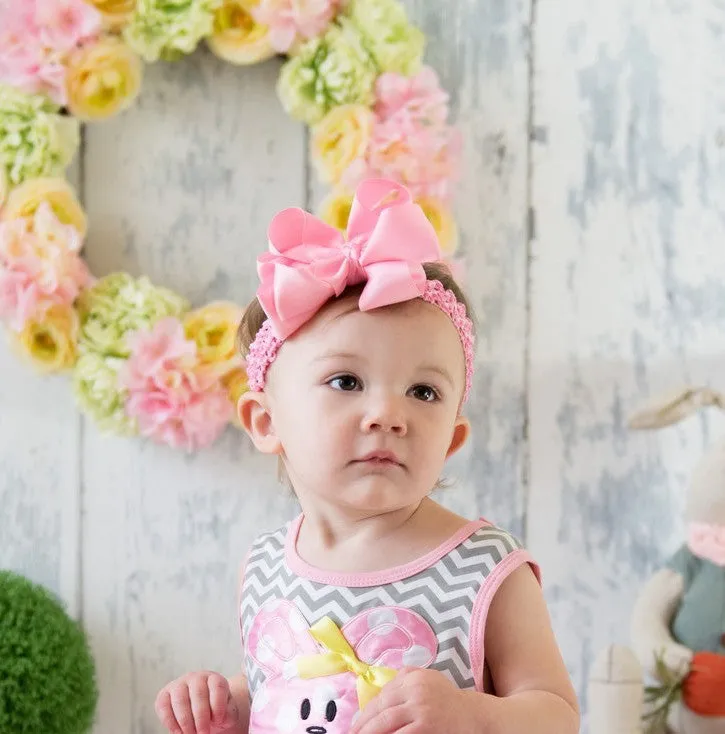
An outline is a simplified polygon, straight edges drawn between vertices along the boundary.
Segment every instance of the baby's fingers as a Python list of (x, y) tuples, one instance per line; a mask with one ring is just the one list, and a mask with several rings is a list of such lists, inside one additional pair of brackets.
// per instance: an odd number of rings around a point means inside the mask
[(177, 723), (183, 734), (197, 734), (191, 705), (189, 689), (186, 685), (181, 685), (172, 690), (171, 695), (171, 699), (173, 711)]
[(207, 684), (207, 680), (206, 676), (201, 676), (189, 682), (189, 690), (191, 705), (195, 727), (194, 731), (198, 734), (210, 734), (211, 726), (210, 692)]
[(162, 723), (171, 734), (182, 734), (182, 731), (178, 724), (172, 708), (171, 696), (167, 690), (163, 690), (156, 699), (155, 708), (158, 717)]
[(216, 674), (211, 674), (208, 680), (208, 687), (211, 710), (211, 719), (212, 723), (218, 726), (226, 725), (233, 722), (227, 720), (229, 712), (231, 714), (231, 699), (228, 681), (223, 676)]

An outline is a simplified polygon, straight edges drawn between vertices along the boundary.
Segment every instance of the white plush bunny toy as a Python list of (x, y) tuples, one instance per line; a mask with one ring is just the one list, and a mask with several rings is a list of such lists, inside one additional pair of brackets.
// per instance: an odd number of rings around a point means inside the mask
[[(687, 540), (668, 563), (647, 581), (635, 604), (631, 624), (632, 646), (645, 673), (654, 680), (659, 699), (643, 704), (651, 715), (653, 707), (660, 710), (669, 730), (678, 734), (725, 734), (725, 440), (711, 448), (697, 467), (688, 491), (686, 506)], [(591, 734), (630, 734), (639, 730), (643, 699), (641, 679), (636, 660), (628, 659), (626, 649), (609, 648), (593, 668), (590, 685)], [(688, 388), (676, 396), (635, 414), (630, 427), (637, 429), (653, 429), (671, 425), (707, 406), (725, 407), (725, 396), (706, 388)]]

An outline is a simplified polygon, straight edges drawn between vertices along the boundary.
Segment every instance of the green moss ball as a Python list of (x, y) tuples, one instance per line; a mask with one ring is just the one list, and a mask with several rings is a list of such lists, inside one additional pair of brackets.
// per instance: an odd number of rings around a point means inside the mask
[(86, 734), (92, 726), (98, 697), (94, 663), (85, 634), (77, 622), (69, 617), (56, 597), (44, 588), (15, 573), (0, 570), (0, 734)]

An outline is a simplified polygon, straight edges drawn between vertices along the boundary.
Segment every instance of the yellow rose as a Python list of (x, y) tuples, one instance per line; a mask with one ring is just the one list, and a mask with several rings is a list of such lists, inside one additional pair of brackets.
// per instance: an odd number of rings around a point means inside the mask
[(226, 390), (230, 400), (235, 409), (233, 422), (237, 427), (241, 427), (236, 408), (239, 400), (249, 389), (247, 374), (243, 367), (237, 367), (223, 377), (221, 381)]
[(365, 156), (371, 136), (374, 117), (372, 112), (367, 106), (356, 104), (348, 104), (333, 108), (313, 129), (310, 144), (310, 151), (312, 159), (322, 180), (334, 184), (338, 183), (346, 169), (355, 161)]
[(111, 117), (131, 104), (140, 90), (142, 74), (142, 63), (138, 56), (119, 38), (108, 36), (102, 38), (95, 43), (77, 49), (69, 58), (66, 81), (70, 112), (76, 117), (85, 120), (98, 120)]
[(319, 214), (320, 218), (325, 222), (341, 231), (346, 229), (353, 202), (353, 193), (343, 188), (338, 188), (330, 193), (323, 201), (320, 207)]
[(197, 344), (199, 361), (203, 365), (214, 365), (223, 371), (226, 365), (230, 369), (238, 365), (236, 357), (236, 334), (244, 310), (235, 304), (227, 302), (215, 302), (187, 314), (183, 320), (186, 338), (193, 341)]
[(225, 0), (215, 13), (213, 34), (207, 41), (210, 48), (220, 58), (233, 64), (248, 65), (266, 60), (274, 56), (276, 52), (272, 47), (269, 38), (269, 28), (256, 22), (251, 13), (252, 9), (259, 4), (259, 0)]
[(458, 244), (458, 232), (456, 222), (452, 215), (450, 210), (444, 202), (430, 197), (420, 197), (416, 201), (423, 211), (433, 226), (438, 236), (442, 252), (447, 256), (451, 255), (457, 250)]
[(86, 235), (87, 229), (87, 220), (84, 212), (76, 197), (74, 190), (66, 180), (61, 178), (38, 178), (27, 180), (12, 190), (7, 200), (7, 204), (2, 213), (2, 219), (11, 219), (23, 217), (32, 217), (41, 203), (47, 202), (57, 217), (62, 223), (71, 225), (77, 229), (83, 239)]
[(136, 0), (87, 0), (85, 1), (97, 8), (103, 17), (104, 26), (114, 30), (123, 26), (130, 18), (136, 6)]
[(49, 308), (45, 314), (37, 319), (29, 319), (20, 333), (13, 337), (16, 341), (16, 345), (33, 363), (40, 372), (55, 372), (71, 368), (75, 364), (77, 355), (76, 347), (79, 328), (79, 318), (73, 307), (56, 305)]

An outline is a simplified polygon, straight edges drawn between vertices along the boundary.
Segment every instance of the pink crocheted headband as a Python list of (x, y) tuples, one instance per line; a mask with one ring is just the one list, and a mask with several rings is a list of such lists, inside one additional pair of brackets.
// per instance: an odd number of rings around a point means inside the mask
[(359, 308), (364, 311), (410, 300), (418, 297), (436, 306), (449, 317), (457, 329), (464, 352), (466, 376), (463, 403), (467, 399), (472, 385), (474, 333), (464, 305), (438, 281), (426, 279), (423, 263), (441, 261), (441, 253), (435, 231), (420, 207), (412, 202), (409, 192), (399, 184), (381, 179), (369, 179), (360, 185), (353, 201), (346, 236), (303, 210), (296, 208), (286, 209), (275, 216), (269, 228), (269, 251), (258, 258), (259, 287), (256, 295), (267, 317), (249, 348), (246, 367), (250, 390), (260, 391), (264, 388), (267, 370), (274, 360), (283, 342), (314, 316), (329, 299), (339, 295), (349, 286), (365, 283), (359, 302)]

